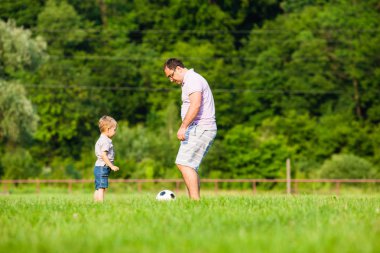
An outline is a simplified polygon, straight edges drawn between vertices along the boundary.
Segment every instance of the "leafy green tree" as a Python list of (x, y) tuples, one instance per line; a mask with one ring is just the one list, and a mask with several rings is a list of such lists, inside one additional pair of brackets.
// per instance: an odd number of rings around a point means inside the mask
[(314, 169), (316, 169), (320, 167), (319, 161), (316, 156), (317, 150), (319, 150), (319, 146), (314, 144), (318, 142), (319, 137), (315, 132), (318, 125), (315, 118), (311, 118), (308, 114), (300, 114), (295, 111), (290, 111), (283, 116), (276, 116), (265, 119), (257, 130), (262, 134), (260, 135), (279, 136), (284, 139), (285, 137), (287, 146), (291, 147), (294, 152), (291, 157), (292, 169), (294, 176), (299, 177), (309, 176), (309, 173)]
[[(79, 13), (82, 18), (88, 21), (97, 25), (101, 25), (102, 23), (102, 16), (101, 11), (100, 4), (103, 3), (107, 2), (107, 4), (112, 1), (103, 1), (105, 0), (99, 1), (100, 0), (94, 1), (93, 1), (71, 0), (67, 2), (76, 9), (75, 10)], [(125, 6), (129, 4), (129, 0), (128, 2), (124, 2)], [(109, 13), (108, 16), (113, 16), (113, 13)], [(115, 2), (114, 0), (111, 2)]]
[(284, 178), (286, 170), (285, 169), (285, 160), (290, 157), (293, 152), (291, 148), (287, 146), (285, 137), (267, 135), (257, 132), (252, 126), (237, 125), (227, 133), (222, 143), (222, 148), (225, 152), (224, 157), (225, 163), (219, 165), (216, 169), (223, 171), (223, 177), (230, 178)]
[[(80, 17), (72, 6), (64, 1), (58, 2), (55, 0), (49, 0), (43, 10), (38, 16), (38, 28), (39, 34), (41, 34), (49, 44), (49, 52), (59, 53), (62, 49), (62, 53), (70, 53), (69, 49), (73, 49), (81, 43), (82, 43), (87, 34), (83, 28), (84, 24), (83, 25)], [(59, 49), (58, 52), (53, 51), (53, 49)]]
[(363, 124), (357, 121), (355, 121), (353, 115), (336, 114), (331, 115), (325, 115), (319, 119), (319, 123), (315, 130), (315, 134), (318, 136), (318, 140), (316, 144), (319, 147), (315, 150), (315, 154), (320, 161), (329, 158), (332, 154), (347, 153), (351, 153), (365, 158), (369, 158), (373, 157), (373, 147), (371, 141), (371, 132), (370, 127)]
[[(179, 124), (180, 88), (170, 83), (162, 72), (163, 61), (170, 57), (178, 57), (189, 67), (202, 74), (209, 82), (215, 98), (218, 128), (218, 137), (202, 164), (201, 173), (203, 177), (246, 177), (281, 178), (285, 159), (290, 156), (298, 177), (314, 177), (323, 162), (334, 154), (349, 153), (367, 160), (379, 167), (379, 136), (380, 109), (378, 85), (380, 46), (378, 1), (272, 0), (247, 1), (243, 0), (185, 1), (139, 0), (134, 1), (112, 0), (87, 1), (73, 0), (4, 0), (0, 6), (0, 18), (9, 22), (0, 22), (0, 151), (15, 154), (6, 156), (14, 165), (29, 166), (18, 161), (21, 155), (30, 156), (26, 161), (34, 166), (39, 162), (45, 166), (42, 176), (48, 178), (60, 177), (69, 178), (91, 177), (94, 159), (93, 146), (98, 136), (97, 119), (104, 114), (110, 114), (120, 122), (120, 131), (114, 140), (122, 171), (114, 177), (131, 178), (180, 176), (173, 162), (179, 143), (174, 136)], [(29, 28), (37, 34), (18, 28), (11, 19), (15, 19), (18, 25)], [(24, 175), (31, 178), (38, 170), (33, 169)], [(42, 65), (46, 49), (49, 54), (49, 60)], [(0, 173), (15, 178), (3, 167)]]
[(0, 6), (0, 19), (5, 21), (14, 20), (18, 25), (29, 29), (34, 28), (37, 22), (37, 16), (43, 7), (46, 0), (19, 0), (15, 1), (11, 0), (2, 0)]
[[(135, 17), (139, 19), (139, 31), (144, 32), (142, 39), (143, 42), (160, 51), (168, 50), (168, 46), (174, 44), (178, 41), (193, 42), (197, 41), (199, 43), (208, 41), (218, 46), (219, 53), (226, 52), (233, 50), (233, 42), (232, 37), (228, 31), (232, 28), (233, 23), (231, 17), (220, 9), (217, 5), (198, 0), (188, 2), (173, 0), (168, 2), (156, 1), (152, 3), (149, 1), (136, 1), (135, 6), (137, 13)], [(150, 13), (153, 15), (148, 15)]]
[(371, 9), (371, 4), (364, 3), (352, 4), (350, 0), (337, 3), (326, 4), (321, 6), (308, 6), (297, 12), (279, 16), (273, 21), (268, 21), (259, 29), (254, 29), (242, 52), (242, 56), (246, 59), (244, 65), (247, 70), (243, 75), (242, 88), (262, 90), (263, 94), (250, 93), (242, 97), (243, 101), (251, 101), (242, 109), (249, 119), (253, 115), (251, 119), (257, 125), (264, 117), (283, 113), (291, 109), (303, 112), (309, 112), (313, 115), (318, 116), (329, 111), (339, 112), (352, 111), (359, 119), (366, 118), (367, 112), (373, 112), (374, 117), (378, 109), (372, 109), (378, 105), (374, 96), (378, 93), (376, 89), (377, 57), (379, 35), (375, 33), (379, 18), (379, 14), (375, 9)]
[(15, 22), (11, 20), (7, 22), (0, 20), (0, 46), (1, 50), (0, 59), (0, 78), (7, 80), (10, 79), (15, 78), (19, 75), (19, 72), (36, 70), (43, 61), (45, 57), (46, 43), (41, 37), (32, 38), (31, 32), (22, 28), (17, 27)]
[(24, 76), (26, 72), (35, 70), (42, 63), (45, 56), (44, 52), (46, 45), (41, 38), (32, 39), (30, 31), (17, 27), (14, 21), (4, 22), (0, 20), (0, 119), (0, 150), (3, 154), (0, 165), (3, 169), (0, 175), (4, 173), (6, 178), (22, 178), (36, 175), (36, 169), (33, 163), (33, 158), (28, 151), (22, 147), (30, 143), (33, 134), (36, 129), (38, 117), (28, 97), (21, 80), (15, 79), (21, 76)]
[(24, 87), (15, 79), (20, 72), (33, 71), (41, 64), (44, 58), (44, 52), (46, 45), (40, 38), (32, 39), (30, 31), (21, 28), (17, 28), (13, 21), (6, 22), (0, 21), (0, 46), (1, 50), (0, 59), (0, 85), (1, 89), (0, 98), (0, 141), (7, 142), (16, 143), (21, 141), (23, 136), (30, 136), (36, 128), (38, 118), (33, 108), (31, 103), (27, 97)]
[(0, 142), (12, 145), (16, 143), (25, 142), (30, 139), (37, 127), (38, 116), (35, 112), (31, 103), (27, 98), (25, 90), (22, 85), (13, 81), (4, 82), (6, 81), (0, 79), (0, 91), (1, 89), (0, 98)]
[(320, 6), (325, 4), (329, 1), (325, 0), (286, 0), (281, 2), (281, 6), (283, 10), (287, 13), (294, 12), (298, 12), (302, 10), (304, 8), (308, 6), (316, 6), (320, 5)]
[[(380, 126), (376, 126), (372, 128), (372, 132), (369, 136), (370, 139), (372, 144), (373, 152), (373, 163), (377, 166), (379, 173), (380, 173)], [(380, 176), (380, 174), (379, 175), (377, 176)]]
[(371, 128), (355, 120), (353, 115), (349, 114), (326, 114), (318, 118), (314, 117), (312, 118), (307, 114), (299, 114), (294, 111), (290, 111), (285, 116), (277, 116), (265, 119), (262, 124), (258, 129), (261, 134), (266, 135), (285, 137), (287, 145), (291, 147), (294, 151), (292, 158), (293, 170), (296, 170), (296, 177), (313, 177), (318, 176), (315, 172), (319, 169), (323, 162), (334, 154), (345, 153), (351, 153), (365, 158), (371, 160), (375, 154), (376, 146), (371, 135)]
[(325, 162), (321, 168), (321, 178), (344, 179), (358, 179), (373, 178), (376, 174), (376, 173), (372, 164), (364, 159), (351, 154), (340, 154), (336, 155), (332, 155), (331, 159), (325, 161)]
[(117, 134), (114, 139), (115, 151), (117, 155), (115, 161), (123, 168), (120, 172), (119, 176), (125, 178), (159, 178), (169, 174), (174, 176), (177, 171), (174, 163), (176, 154), (179, 144), (169, 133), (166, 128), (156, 129), (156, 131), (149, 131), (149, 129), (140, 125), (133, 127), (128, 127), (128, 125), (120, 121)]
[(32, 95), (33, 103), (37, 106), (40, 117), (40, 124), (36, 136), (38, 143), (34, 150), (36, 154), (40, 155), (43, 161), (48, 164), (50, 158), (58, 155), (79, 158), (83, 145), (91, 140), (94, 136), (93, 126), (101, 115), (100, 110), (105, 107), (101, 99), (101, 93), (88, 87), (91, 83), (90, 70), (82, 60), (77, 60), (74, 56), (86, 54), (80, 49), (87, 46), (85, 41), (89, 36), (85, 30), (92, 25), (88, 22), (83, 22), (73, 7), (65, 1), (57, 1), (49, 0), (43, 10), (39, 14), (37, 27), (39, 32), (48, 42), (49, 61), (40, 68), (37, 74), (31, 78), (33, 85), (29, 90)]
[(3, 155), (0, 160), (1, 164), (3, 164), (3, 174), (2, 178), (7, 179), (18, 179), (33, 178), (40, 174), (40, 169), (35, 161), (35, 159), (28, 150), (21, 147), (16, 147)]

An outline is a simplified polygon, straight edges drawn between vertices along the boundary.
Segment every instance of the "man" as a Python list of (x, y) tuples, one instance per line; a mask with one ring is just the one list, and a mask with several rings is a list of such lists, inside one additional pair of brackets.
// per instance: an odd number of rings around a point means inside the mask
[(200, 181), (198, 171), (201, 161), (206, 154), (216, 135), (217, 129), (215, 117), (215, 108), (213, 96), (210, 88), (206, 80), (192, 69), (187, 69), (181, 61), (174, 58), (169, 58), (164, 65), (164, 72), (171, 82), (181, 85), (182, 89), (182, 100), (181, 113), (182, 123), (177, 133), (177, 137), (181, 142), (176, 161), (176, 165), (181, 172), (189, 193), (190, 198), (196, 200), (200, 200)]

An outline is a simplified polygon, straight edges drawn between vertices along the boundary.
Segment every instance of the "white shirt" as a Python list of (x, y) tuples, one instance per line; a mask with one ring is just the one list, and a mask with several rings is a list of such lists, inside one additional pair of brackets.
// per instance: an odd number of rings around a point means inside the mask
[(96, 166), (102, 166), (106, 165), (106, 164), (101, 157), (102, 152), (106, 152), (108, 158), (113, 165), (114, 161), (114, 155), (115, 157), (112, 141), (110, 138), (103, 134), (101, 134), (95, 145), (95, 154), (97, 158), (95, 165)]
[(197, 73), (193, 69), (189, 69), (186, 73), (182, 85), (182, 96), (181, 117), (183, 121), (190, 106), (190, 101), (189, 97), (192, 93), (197, 92), (201, 92), (202, 96), (201, 105), (199, 111), (197, 115), (193, 121), (193, 123), (201, 126), (207, 130), (216, 130), (217, 128), (215, 116), (215, 108), (213, 96), (210, 88), (206, 79)]

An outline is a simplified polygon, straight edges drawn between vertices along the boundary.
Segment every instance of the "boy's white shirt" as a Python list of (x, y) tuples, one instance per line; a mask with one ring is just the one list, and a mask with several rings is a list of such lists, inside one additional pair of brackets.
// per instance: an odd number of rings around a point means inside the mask
[(107, 154), (107, 156), (111, 163), (114, 164), (114, 157), (115, 155), (113, 147), (112, 140), (104, 134), (102, 133), (97, 141), (95, 145), (95, 154), (97, 158), (96, 163), (95, 161), (95, 166), (102, 166), (107, 165), (101, 157), (101, 154), (104, 152), (108, 153)]

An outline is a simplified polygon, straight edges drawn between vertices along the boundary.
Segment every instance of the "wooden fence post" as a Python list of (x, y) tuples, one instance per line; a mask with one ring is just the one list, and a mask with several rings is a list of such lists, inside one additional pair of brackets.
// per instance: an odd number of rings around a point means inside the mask
[(289, 157), (286, 161), (286, 167), (287, 183), (287, 194), (291, 194), (291, 168), (290, 161)]

